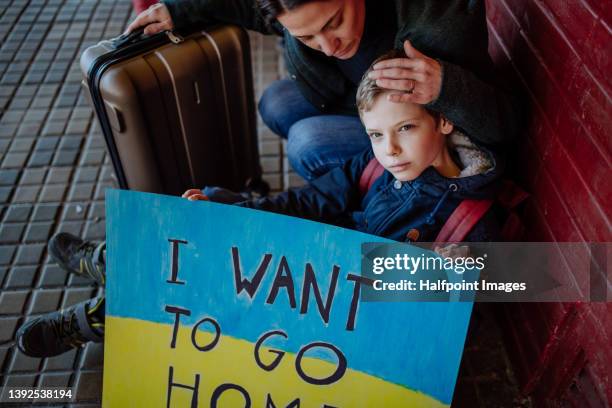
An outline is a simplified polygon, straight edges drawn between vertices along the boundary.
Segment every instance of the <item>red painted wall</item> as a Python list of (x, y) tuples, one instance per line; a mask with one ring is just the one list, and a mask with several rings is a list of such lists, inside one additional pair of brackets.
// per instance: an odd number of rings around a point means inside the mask
[[(612, 2), (591, 0), (487, 0), (491, 56), (502, 71), (521, 86), (526, 95), (529, 117), (526, 133), (519, 138), (519, 147), (515, 159), (517, 177), (532, 195), (524, 214), (527, 226), (526, 241), (588, 242), (612, 241), (610, 217), (612, 206)], [(518, 304), (505, 306), (503, 315), (507, 344), (525, 392), (533, 395), (540, 406), (609, 407), (612, 403), (612, 303), (559, 304)], [(564, 263), (558, 266), (558, 273), (574, 273), (572, 254), (563, 254)]]

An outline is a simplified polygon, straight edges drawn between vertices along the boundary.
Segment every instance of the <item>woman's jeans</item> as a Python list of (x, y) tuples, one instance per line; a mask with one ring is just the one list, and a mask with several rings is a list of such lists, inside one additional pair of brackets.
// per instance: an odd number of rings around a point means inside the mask
[(306, 180), (311, 180), (326, 173), (332, 168), (343, 164), (346, 160), (359, 153), (370, 146), (369, 140), (363, 126), (357, 116), (323, 114), (308, 101), (304, 97), (293, 80), (286, 79), (275, 81), (264, 91), (259, 103), (259, 112), (265, 124), (274, 132), (287, 140), (287, 152), (289, 161), (293, 169)]

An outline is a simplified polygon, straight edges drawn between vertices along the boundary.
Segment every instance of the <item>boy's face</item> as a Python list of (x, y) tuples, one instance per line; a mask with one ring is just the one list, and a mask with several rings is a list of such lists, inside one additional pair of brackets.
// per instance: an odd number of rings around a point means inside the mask
[(382, 93), (375, 98), (372, 108), (368, 111), (361, 112), (361, 117), (372, 144), (373, 150), (377, 159), (385, 169), (392, 173), (396, 180), (405, 181), (415, 180), (429, 165), (434, 165), (442, 159), (445, 148), (445, 141), (446, 135), (452, 132), (453, 125), (442, 118), (439, 124), (422, 106), (411, 103), (395, 103), (387, 100), (387, 93)]

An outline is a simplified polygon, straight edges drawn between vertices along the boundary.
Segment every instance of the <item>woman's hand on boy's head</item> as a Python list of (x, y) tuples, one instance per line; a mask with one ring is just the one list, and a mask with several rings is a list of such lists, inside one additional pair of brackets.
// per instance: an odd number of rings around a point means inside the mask
[(207, 201), (210, 199), (205, 195), (204, 195), (202, 191), (198, 189), (190, 189), (183, 193), (182, 198), (185, 198), (191, 201), (202, 200)]
[(392, 90), (401, 91), (400, 93), (392, 93), (387, 97), (394, 102), (410, 102), (420, 104), (428, 104), (436, 100), (440, 92), (442, 83), (442, 68), (440, 63), (434, 59), (428, 57), (414, 48), (408, 39), (404, 43), (404, 50), (407, 56), (406, 58), (397, 58), (382, 61), (374, 65), (373, 69), (368, 76), (376, 81), (378, 86)]

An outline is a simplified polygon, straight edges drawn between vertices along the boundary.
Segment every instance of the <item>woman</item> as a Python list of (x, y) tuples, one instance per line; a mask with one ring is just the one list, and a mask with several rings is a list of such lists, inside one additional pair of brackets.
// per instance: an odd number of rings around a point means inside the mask
[(483, 143), (494, 144), (510, 139), (515, 132), (518, 120), (511, 99), (493, 85), (493, 67), (487, 51), (488, 40), (483, 0), (240, 0), (165, 0), (140, 14), (128, 27), (128, 31), (144, 26), (146, 35), (195, 24), (230, 23), (267, 34), (275, 34), (284, 37), (286, 65), (291, 78), (274, 82), (264, 93), (258, 105), (262, 119), (273, 131), (288, 140), (288, 154), (291, 165), (304, 178), (310, 181), (366, 148), (369, 142), (355, 110), (355, 91), (361, 77), (373, 60), (391, 48), (404, 48), (407, 58), (398, 58), (379, 64), (372, 75), (380, 86), (398, 91), (390, 100), (416, 102), (441, 113), (467, 134)]

